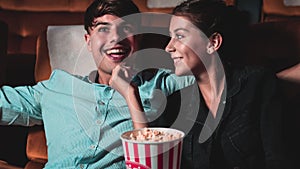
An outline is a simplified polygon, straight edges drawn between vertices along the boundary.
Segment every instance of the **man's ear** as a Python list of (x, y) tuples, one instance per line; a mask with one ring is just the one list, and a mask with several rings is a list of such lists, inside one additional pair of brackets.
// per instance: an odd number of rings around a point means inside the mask
[(87, 46), (87, 48), (90, 52), (92, 50), (91, 45), (91, 39), (89, 38), (91, 38), (89, 34), (86, 34), (84, 35)]
[(209, 42), (207, 46), (207, 53), (210, 54), (211, 54), (219, 49), (222, 43), (222, 41), (223, 39), (221, 34), (219, 33), (216, 33), (212, 34), (209, 38)]
[(133, 36), (135, 36), (135, 46), (134, 46), (136, 50), (139, 50), (141, 45), (140, 44), (142, 43), (143, 39), (143, 34), (138, 34)]

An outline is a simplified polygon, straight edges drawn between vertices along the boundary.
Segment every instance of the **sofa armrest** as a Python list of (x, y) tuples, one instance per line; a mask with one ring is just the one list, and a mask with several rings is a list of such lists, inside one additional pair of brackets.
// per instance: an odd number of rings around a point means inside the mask
[(4, 161), (0, 160), (0, 168), (3, 169), (22, 169), (22, 168), (11, 165)]

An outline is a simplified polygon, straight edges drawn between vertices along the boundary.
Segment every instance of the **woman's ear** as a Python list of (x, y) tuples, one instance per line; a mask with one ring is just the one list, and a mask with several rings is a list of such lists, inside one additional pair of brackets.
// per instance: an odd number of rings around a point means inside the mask
[(219, 49), (222, 43), (222, 41), (223, 39), (221, 34), (219, 33), (216, 33), (212, 34), (209, 38), (209, 42), (207, 46), (207, 53), (210, 54), (211, 54)]
[(86, 34), (84, 35), (87, 46), (87, 48), (89, 51), (93, 50), (91, 48), (91, 42), (90, 35), (88, 34)]

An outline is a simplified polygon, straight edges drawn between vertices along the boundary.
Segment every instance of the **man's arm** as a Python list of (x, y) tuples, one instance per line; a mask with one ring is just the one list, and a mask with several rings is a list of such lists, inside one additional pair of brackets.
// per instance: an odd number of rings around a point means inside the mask
[(39, 104), (37, 101), (38, 96), (39, 98), (39, 93), (29, 86), (18, 87), (14, 88), (7, 86), (3, 86), (0, 90), (0, 124), (3, 125), (14, 125), (31, 126), (37, 124), (42, 124), (41, 118), (40, 108)]

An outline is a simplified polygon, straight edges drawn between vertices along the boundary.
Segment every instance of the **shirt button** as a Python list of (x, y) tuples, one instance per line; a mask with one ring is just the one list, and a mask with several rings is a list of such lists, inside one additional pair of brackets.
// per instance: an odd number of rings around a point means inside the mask
[(84, 167), (84, 165), (82, 164), (80, 164), (80, 168), (83, 169)]
[(144, 104), (150, 104), (150, 100), (146, 99), (145, 101), (144, 99)]
[(91, 149), (95, 149), (95, 145), (91, 145), (90, 148)]
[(96, 124), (99, 125), (100, 125), (102, 121), (100, 120), (96, 120)]
[(100, 100), (99, 99), (98, 104), (103, 105), (104, 105), (106, 104), (102, 101)]

